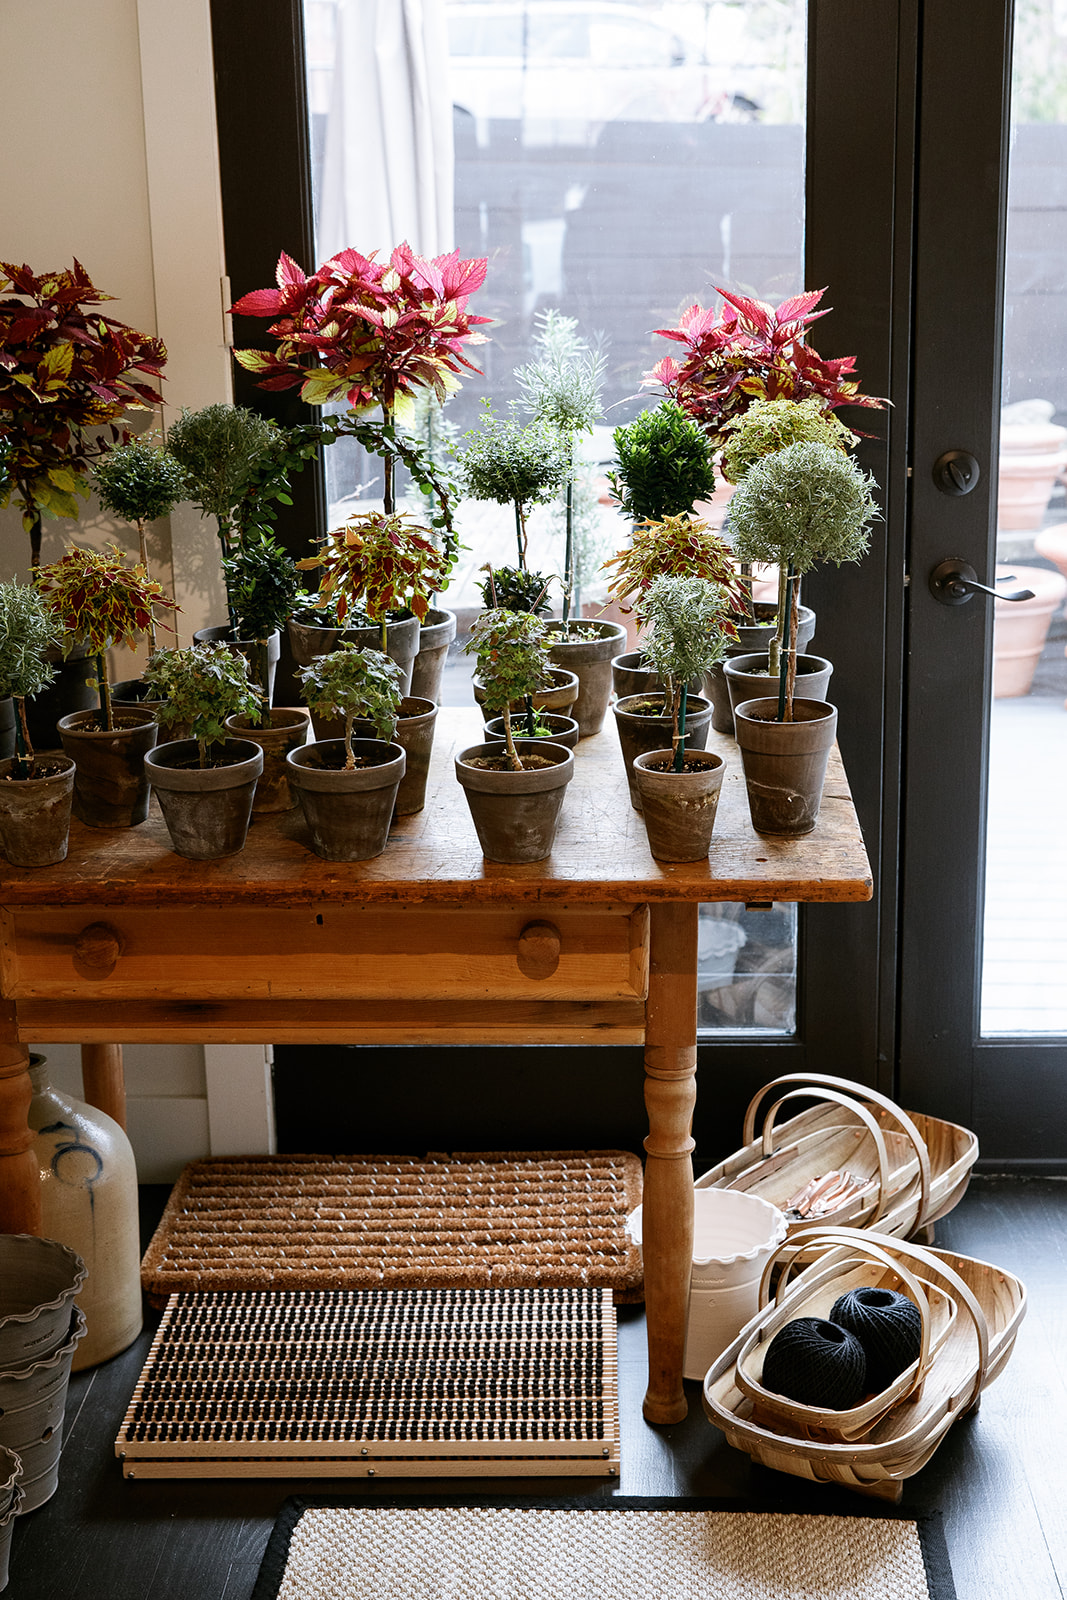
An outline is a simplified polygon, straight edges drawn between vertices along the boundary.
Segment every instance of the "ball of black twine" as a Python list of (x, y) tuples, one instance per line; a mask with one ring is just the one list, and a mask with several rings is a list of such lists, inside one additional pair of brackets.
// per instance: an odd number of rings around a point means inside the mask
[(857, 1404), (866, 1391), (866, 1357), (860, 1341), (848, 1330), (835, 1322), (819, 1318), (798, 1318), (781, 1328), (768, 1346), (764, 1360), (762, 1382), (764, 1388), (804, 1404), (832, 1410), (847, 1410)]
[(838, 1298), (831, 1310), (829, 1319), (855, 1336), (862, 1344), (867, 1360), (867, 1387), (872, 1392), (878, 1392), (886, 1387), (917, 1359), (921, 1350), (922, 1322), (918, 1306), (907, 1295), (887, 1289), (866, 1286), (854, 1289)]

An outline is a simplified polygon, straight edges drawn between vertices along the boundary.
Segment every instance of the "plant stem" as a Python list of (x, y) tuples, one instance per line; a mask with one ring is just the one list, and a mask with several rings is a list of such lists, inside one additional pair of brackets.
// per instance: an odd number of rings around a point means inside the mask
[(12, 764), (11, 777), (17, 780), (25, 780), (33, 777), (34, 767), (34, 754), (29, 735), (24, 696), (15, 696), (16, 719), (15, 730), (16, 754)]
[[(138, 534), (141, 564), (144, 569), (146, 576), (150, 577), (148, 558), (146, 535), (143, 519), (139, 518), (135, 521)], [(150, 619), (147, 632), (149, 655), (153, 654), (157, 647), (154, 615), (150, 612)]]
[(31, 554), (31, 570), (35, 571), (40, 565), (42, 530), (42, 517), (40, 512), (35, 506), (30, 532)]
[(775, 633), (768, 646), (768, 672), (771, 677), (778, 676), (780, 669), (780, 658), (783, 641), (787, 603), (787, 570), (780, 565), (778, 575), (778, 595)]
[(745, 562), (740, 565), (741, 581), (741, 591), (744, 598), (747, 616), (751, 622), (755, 623), (755, 614), (753, 594), (752, 566), (751, 562)]
[(535, 713), (531, 694), (525, 697), (525, 711), (528, 737), (532, 738), (536, 737), (535, 728)]
[(203, 769), (207, 767), (207, 740), (202, 737), (197, 739), (199, 767)]
[(503, 716), (507, 757), (510, 769), (516, 771), (523, 771), (522, 763), (515, 746), (510, 713), (510, 706), (506, 704), (503, 711)]
[(105, 657), (102, 653), (96, 656), (100, 703), (106, 730), (110, 732), (114, 730), (114, 724), (110, 684), (107, 673)]
[(520, 500), (514, 500), (518, 562), (519, 570), (526, 571), (526, 543), (525, 524), (522, 512), (522, 507)]
[(253, 666), (252, 676), (259, 687), (259, 708), (256, 719), (255, 725), (259, 727), (269, 726), (268, 655), (268, 642), (266, 638), (261, 638), (254, 641), (252, 646)]
[(569, 436), (569, 453), (568, 474), (565, 493), (565, 547), (562, 613), (563, 631), (567, 634), (571, 607), (574, 583), (573, 514), (573, 436)]
[[(782, 653), (778, 671), (779, 683), (778, 706), (776, 720), (780, 722), (792, 719), (790, 702), (787, 715), (787, 682), (791, 641), (792, 610), (789, 604), (789, 581), (793, 576), (793, 569), (790, 563), (780, 584), (779, 597), (779, 625), (783, 630), (781, 649)], [(792, 652), (795, 666), (795, 645)]]
[(680, 688), (675, 719), (674, 734), (674, 754), (672, 767), (674, 772), (682, 772), (684, 768), (686, 725), (687, 703), (687, 685), (683, 682)]
[[(386, 440), (383, 456), (383, 508), (386, 515), (392, 515), (395, 510), (394, 481), (394, 457)], [(393, 418), (392, 408), (383, 403), (382, 407), (384, 422), (387, 428), (391, 426)]]
[(355, 770), (355, 760), (352, 745), (352, 739), (354, 719), (354, 711), (345, 711), (345, 741), (346, 753), (345, 770)]
[(791, 645), (787, 657), (786, 705), (785, 720), (792, 721), (797, 659), (797, 643), (799, 620), (799, 594), (801, 579), (800, 573), (791, 577), (790, 592), (790, 633)]

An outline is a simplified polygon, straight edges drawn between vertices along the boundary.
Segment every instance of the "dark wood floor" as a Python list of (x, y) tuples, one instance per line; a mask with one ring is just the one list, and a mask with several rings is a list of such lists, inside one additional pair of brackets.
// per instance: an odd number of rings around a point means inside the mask
[[(986, 1396), (979, 1414), (956, 1425), (928, 1467), (905, 1487), (905, 1505), (942, 1509), (959, 1600), (1052, 1600), (1067, 1588), (1067, 1397), (1063, 1359), (1067, 1344), (1067, 1181), (979, 1176), (956, 1212), (938, 1226), (938, 1243), (1003, 1265), (1022, 1277), (1030, 1293), (1029, 1311), (1010, 1367)], [(353, 1491), (345, 1482), (124, 1482), (111, 1446), (149, 1344), (148, 1330), (134, 1347), (100, 1368), (72, 1378), (59, 1490), (51, 1502), (15, 1525), (9, 1595), (18, 1600), (248, 1600), (273, 1519), (287, 1494)], [(475, 1491), (571, 1495), (742, 1496), (821, 1512), (862, 1509), (864, 1501), (752, 1467), (703, 1419), (697, 1384), (690, 1385), (690, 1415), (682, 1426), (659, 1430), (646, 1427), (639, 1412), (644, 1383), (643, 1319), (638, 1309), (620, 1309), (623, 1470), (617, 1486), (582, 1480), (381, 1480), (368, 1494)], [(146, 1217), (158, 1215), (163, 1191), (145, 1191)]]

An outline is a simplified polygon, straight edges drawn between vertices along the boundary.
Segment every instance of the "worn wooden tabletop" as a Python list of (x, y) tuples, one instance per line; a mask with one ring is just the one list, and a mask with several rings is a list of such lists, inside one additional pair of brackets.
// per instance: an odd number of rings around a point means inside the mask
[(711, 733), (708, 746), (723, 755), (728, 766), (708, 860), (684, 864), (658, 864), (649, 852), (643, 821), (629, 803), (618, 740), (610, 713), (602, 733), (579, 744), (553, 853), (547, 860), (524, 866), (500, 865), (483, 859), (453, 764), (454, 753), (480, 740), (482, 723), (475, 708), (446, 708), (440, 713), (424, 811), (394, 824), (386, 851), (374, 860), (353, 864), (324, 862), (311, 852), (300, 810), (254, 820), (244, 851), (218, 862), (192, 862), (175, 855), (154, 801), (148, 822), (131, 830), (97, 831), (73, 822), (67, 861), (45, 869), (17, 869), (0, 861), (0, 904), (231, 905), (306, 905), (320, 899), (332, 902), (441, 902), (772, 901), (864, 901), (872, 895), (871, 872), (838, 751), (831, 754), (819, 824), (813, 833), (794, 841), (757, 836), (751, 826), (737, 747), (732, 739)]

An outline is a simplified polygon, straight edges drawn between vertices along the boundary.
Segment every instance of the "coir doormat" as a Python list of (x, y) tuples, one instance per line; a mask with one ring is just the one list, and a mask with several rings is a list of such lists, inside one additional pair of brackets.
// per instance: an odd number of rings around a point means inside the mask
[(491, 1600), (745, 1600), (956, 1600), (940, 1523), (890, 1516), (840, 1516), (723, 1509), (724, 1502), (666, 1501), (618, 1498), (593, 1508), (541, 1501), (515, 1506), (497, 1503), (287, 1501), (272, 1533), (252, 1600), (400, 1600), (481, 1597)]
[(310, 1155), (217, 1159), (189, 1164), (178, 1180), (142, 1265), (142, 1285), (157, 1306), (173, 1293), (186, 1291), (339, 1288), (590, 1286), (611, 1288), (618, 1301), (642, 1298), (641, 1252), (624, 1230), (627, 1215), (642, 1199), (642, 1168), (636, 1154), (612, 1151), (433, 1155), (421, 1160), (385, 1156), (330, 1157)]
[(115, 1445), (128, 1478), (361, 1477), (618, 1475), (619, 1451), (616, 1318), (610, 1290), (582, 1288), (323, 1290), (182, 1294), (169, 1301)]

